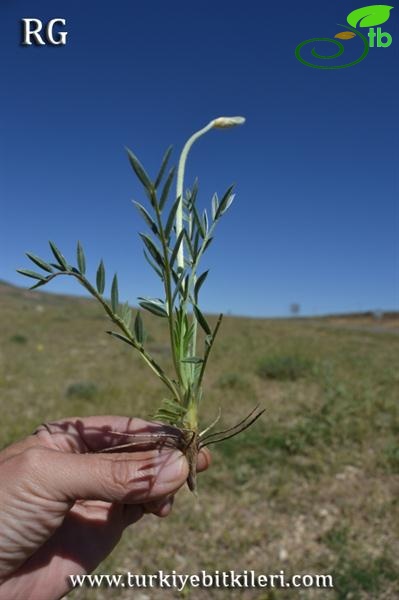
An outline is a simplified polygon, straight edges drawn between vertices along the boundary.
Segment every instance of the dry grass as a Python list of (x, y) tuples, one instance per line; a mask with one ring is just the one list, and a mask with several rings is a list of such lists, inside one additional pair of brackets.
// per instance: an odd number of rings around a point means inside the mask
[[(198, 504), (186, 489), (179, 492), (173, 514), (164, 521), (148, 516), (124, 534), (122, 542), (98, 572), (130, 571), (150, 574), (159, 570), (195, 573), (200, 570), (251, 569), (264, 573), (285, 572), (333, 573), (336, 586), (335, 591), (265, 591), (191, 590), (183, 595), (194, 600), (235, 597), (264, 600), (301, 598), (308, 599), (393, 600), (399, 598), (399, 457), (398, 364), (399, 336), (388, 333), (335, 328), (333, 322), (298, 320), (263, 320), (226, 318), (206, 381), (206, 393), (202, 416), (212, 420), (221, 404), (224, 409), (224, 424), (233, 423), (259, 401), (267, 410), (261, 421), (243, 435), (214, 448), (214, 465), (200, 480), (200, 499)], [(106, 320), (94, 302), (23, 291), (0, 284), (1, 333), (0, 368), (1, 409), (0, 444), (5, 445), (31, 432), (40, 422), (68, 416), (111, 413), (148, 416), (158, 403), (162, 388), (129, 348), (105, 336)], [(258, 362), (269, 356), (294, 356), (312, 366), (296, 380), (263, 379), (257, 375)], [(167, 334), (163, 321), (150, 319), (151, 347), (162, 362), (167, 362)], [(131, 598), (132, 591), (103, 590), (82, 590), (70, 595), (74, 599)], [(153, 590), (135, 595), (138, 600), (179, 598), (177, 591)]]

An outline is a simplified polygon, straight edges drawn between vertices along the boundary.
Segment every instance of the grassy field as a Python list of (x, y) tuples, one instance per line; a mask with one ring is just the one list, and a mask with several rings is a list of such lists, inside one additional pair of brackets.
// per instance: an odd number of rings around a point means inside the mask
[[(190, 590), (183, 595), (191, 599), (236, 598), (266, 600), (282, 599), (391, 600), (399, 599), (399, 336), (390, 330), (398, 327), (398, 317), (390, 314), (390, 325), (373, 331), (373, 323), (328, 319), (265, 320), (226, 317), (206, 380), (203, 413), (212, 421), (220, 405), (224, 408), (223, 425), (231, 425), (258, 403), (267, 409), (261, 420), (239, 437), (213, 447), (214, 466), (200, 478), (199, 502), (185, 489), (178, 494), (173, 514), (166, 520), (147, 517), (126, 532), (120, 545), (98, 571), (104, 573), (120, 572), (151, 573), (160, 570), (194, 574), (200, 570), (253, 569), (260, 573), (330, 573), (334, 576), (335, 590)], [(68, 416), (112, 413), (149, 417), (164, 391), (130, 348), (104, 334), (108, 324), (100, 309), (93, 301), (26, 291), (1, 284), (0, 289), (1, 329), (0, 370), (0, 447), (32, 432), (39, 423)], [(149, 318), (149, 349), (168, 367), (166, 323)], [(133, 597), (127, 590), (78, 591), (70, 595), (73, 600)], [(153, 590), (134, 594), (137, 600), (180, 598), (177, 591)]]

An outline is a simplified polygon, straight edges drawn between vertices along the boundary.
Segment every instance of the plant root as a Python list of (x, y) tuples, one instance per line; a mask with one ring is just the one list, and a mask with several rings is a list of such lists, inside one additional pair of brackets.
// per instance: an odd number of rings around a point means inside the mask
[[(256, 422), (265, 411), (265, 409), (260, 409), (254, 416), (254, 413), (258, 410), (259, 406), (258, 404), (245, 418), (235, 425), (227, 429), (204, 436), (200, 438), (199, 443), (199, 449), (207, 446), (213, 443), (218, 443), (227, 439), (232, 438), (251, 426), (252, 424)], [(224, 437), (216, 437), (221, 435)], [(229, 435), (222, 435), (227, 434)]]
[(216, 423), (219, 418), (201, 433), (190, 429), (186, 429), (173, 426), (169, 432), (143, 433), (132, 433), (132, 434), (115, 431), (108, 432), (109, 434), (119, 436), (126, 438), (132, 438), (132, 441), (105, 448), (96, 452), (116, 452), (143, 449), (160, 449), (164, 447), (174, 448), (180, 450), (186, 457), (188, 463), (189, 469), (187, 480), (187, 484), (190, 490), (195, 494), (197, 489), (196, 476), (196, 467), (198, 454), (201, 449), (213, 443), (218, 443), (235, 436), (244, 431), (257, 421), (266, 409), (260, 409), (258, 404), (246, 417), (230, 428), (217, 432), (209, 434), (209, 429)]

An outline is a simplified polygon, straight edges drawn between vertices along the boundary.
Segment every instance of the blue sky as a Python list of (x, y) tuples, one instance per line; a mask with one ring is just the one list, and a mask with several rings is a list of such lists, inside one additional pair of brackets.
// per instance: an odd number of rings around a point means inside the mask
[[(244, 115), (248, 123), (234, 130), (209, 132), (193, 149), (188, 165), (187, 182), (199, 176), (201, 206), (206, 206), (214, 190), (222, 193), (231, 182), (237, 183), (237, 199), (220, 227), (203, 267), (212, 267), (202, 295), (204, 311), (267, 316), (288, 314), (291, 302), (298, 302), (304, 315), (372, 309), (398, 309), (398, 194), (399, 7), (395, 5), (388, 22), (381, 26), (394, 37), (390, 48), (372, 48), (364, 61), (348, 69), (326, 70), (307, 68), (294, 57), (295, 46), (310, 37), (334, 37), (349, 12), (363, 5), (358, 2), (331, 4), (309, 1), (299, 3), (229, 2), (224, 0), (189, 3), (181, 0), (107, 3), (48, 0), (27, 1), (3, 0), (0, 7), (1, 130), (0, 149), (1, 239), (0, 278), (21, 285), (28, 283), (14, 269), (28, 266), (25, 250), (49, 258), (47, 240), (52, 239), (72, 261), (77, 239), (82, 240), (92, 274), (102, 257), (109, 272), (118, 270), (122, 298), (135, 302), (138, 295), (159, 296), (159, 285), (144, 260), (138, 234), (144, 227), (130, 200), (144, 198), (127, 161), (124, 146), (132, 147), (150, 173), (155, 173), (164, 150), (172, 142), (175, 162), (186, 138), (219, 114)], [(21, 47), (20, 20), (25, 17), (51, 18), (60, 17), (67, 19), (68, 42), (65, 47)], [(51, 290), (68, 293), (82, 293), (75, 283), (58, 278)], [(352, 60), (361, 53), (360, 39), (344, 41), (346, 56)], [(318, 52), (330, 53), (328, 45), (319, 43)]]

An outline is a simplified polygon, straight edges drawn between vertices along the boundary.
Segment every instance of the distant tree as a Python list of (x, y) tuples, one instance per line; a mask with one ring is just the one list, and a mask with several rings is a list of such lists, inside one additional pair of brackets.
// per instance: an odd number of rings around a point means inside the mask
[(290, 306), (290, 311), (292, 316), (297, 316), (300, 312), (300, 304), (298, 303), (292, 303)]

